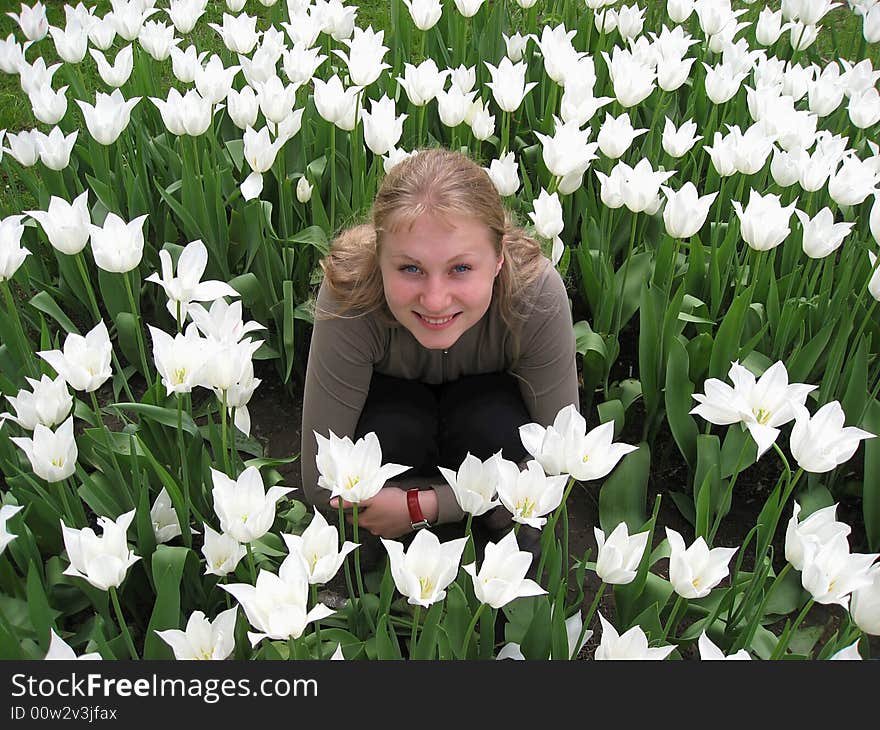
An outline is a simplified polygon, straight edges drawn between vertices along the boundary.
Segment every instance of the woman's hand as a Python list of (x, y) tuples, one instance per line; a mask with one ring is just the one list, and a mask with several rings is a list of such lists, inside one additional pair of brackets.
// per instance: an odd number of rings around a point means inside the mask
[[(377, 536), (389, 539), (397, 538), (412, 531), (405, 490), (389, 484), (373, 497), (358, 503), (358, 525)], [(431, 489), (420, 492), (420, 502), (424, 516), (432, 523), (436, 519), (436, 497)], [(343, 500), (342, 505), (347, 514), (347, 522), (352, 525), (353, 519), (351, 511), (355, 504)], [(337, 509), (338, 498), (333, 498), (329, 503), (332, 508)]]

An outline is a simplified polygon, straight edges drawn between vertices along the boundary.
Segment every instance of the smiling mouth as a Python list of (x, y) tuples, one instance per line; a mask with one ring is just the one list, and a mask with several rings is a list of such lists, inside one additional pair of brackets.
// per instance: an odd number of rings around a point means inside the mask
[(440, 318), (436, 318), (428, 317), (417, 312), (413, 313), (425, 324), (432, 327), (442, 327), (452, 322), (460, 313), (456, 313), (452, 315)]

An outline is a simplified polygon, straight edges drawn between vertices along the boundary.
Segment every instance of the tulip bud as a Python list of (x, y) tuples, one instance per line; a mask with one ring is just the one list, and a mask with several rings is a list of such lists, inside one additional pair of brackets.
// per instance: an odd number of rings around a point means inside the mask
[(773, 154), (771, 161), (770, 170), (772, 176), (777, 185), (781, 187), (788, 187), (799, 181), (800, 175), (800, 168), (799, 159), (807, 154), (802, 150), (797, 150), (793, 152), (784, 151), (774, 147)]
[(717, 196), (716, 192), (700, 197), (694, 184), (688, 180), (680, 190), (675, 192), (663, 185), (662, 189), (667, 199), (667, 203), (663, 213), (663, 218), (667, 233), (674, 238), (686, 239), (697, 233), (704, 224), (712, 203)]
[(628, 112), (624, 112), (616, 118), (606, 113), (605, 120), (597, 136), (598, 147), (609, 159), (616, 159), (622, 156), (630, 147), (634, 139), (648, 131), (647, 129), (633, 129)]
[(702, 136), (694, 135), (697, 127), (695, 122), (689, 120), (681, 125), (677, 130), (671, 120), (667, 117), (665, 121), (662, 137), (662, 145), (664, 150), (671, 156), (675, 158), (680, 158), (686, 154)]
[(228, 115), (233, 122), (240, 130), (245, 130), (249, 127), (253, 127), (256, 122), (259, 110), (259, 105), (256, 94), (253, 88), (246, 85), (239, 92), (234, 89), (230, 89), (226, 101)]
[(518, 174), (518, 166), (513, 152), (508, 152), (507, 154), (498, 159), (492, 161), (488, 168), (484, 168), (501, 196), (506, 197), (514, 195), (520, 186), (520, 180)]
[(246, 553), (246, 547), (238, 542), (235, 538), (227, 534), (214, 531), (209, 525), (204, 524), (204, 543), (201, 551), (206, 563), (205, 573), (222, 577), (233, 571)]
[(128, 546), (126, 534), (135, 516), (135, 509), (119, 516), (115, 521), (107, 517), (98, 517), (98, 524), (102, 529), (103, 533), (100, 539), (89, 526), (80, 530), (69, 528), (61, 521), (63, 539), (70, 565), (63, 571), (65, 575), (82, 578), (97, 588), (105, 591), (112, 587), (119, 587), (124, 580), (129, 568), (141, 558), (133, 553)]
[(70, 156), (78, 134), (78, 130), (74, 130), (70, 135), (65, 136), (59, 127), (54, 127), (48, 135), (38, 134), (36, 141), (42, 163), (49, 169), (56, 171), (64, 170), (70, 164)]
[(25, 36), (30, 41), (38, 41), (42, 39), (47, 35), (49, 28), (46, 12), (46, 6), (41, 2), (37, 2), (32, 6), (26, 6), (23, 2), (21, 5), (21, 12), (17, 14), (11, 12), (5, 13), (10, 17), (14, 19), (21, 29)]
[(298, 201), (303, 204), (309, 202), (312, 196), (314, 186), (308, 182), (308, 180), (304, 175), (299, 178), (296, 188), (296, 196)]
[(781, 244), (790, 232), (789, 220), (797, 202), (796, 198), (789, 206), (782, 206), (779, 196), (771, 194), (762, 196), (753, 188), (750, 192), (749, 202), (744, 210), (739, 201), (733, 201), (732, 205), (740, 221), (740, 234), (744, 241), (752, 248), (759, 251), (767, 251)]
[(533, 202), (534, 211), (529, 214), (538, 235), (547, 239), (551, 239), (561, 234), (564, 228), (562, 216), (562, 208), (557, 192), (550, 195), (542, 188), (539, 195)]
[(408, 115), (396, 116), (394, 101), (385, 95), (379, 100), (371, 100), (371, 112), (364, 111), (361, 115), (363, 123), (364, 141), (367, 147), (376, 155), (384, 155), (394, 148), (399, 141), (403, 133), (403, 124)]
[(439, 0), (402, 0), (407, 8), (414, 23), (419, 30), (424, 31), (430, 30), (439, 20), (442, 14), (442, 6)]
[(12, 277), (30, 253), (28, 249), (21, 247), (20, 243), (24, 228), (21, 223), (22, 215), (12, 215), (0, 220), (0, 281), (6, 281)]
[(78, 453), (73, 430), (73, 417), (71, 414), (54, 433), (50, 428), (37, 423), (33, 432), (33, 438), (13, 437), (9, 439), (22, 449), (27, 457), (35, 474), (49, 483), (54, 483), (67, 478), (75, 472)]

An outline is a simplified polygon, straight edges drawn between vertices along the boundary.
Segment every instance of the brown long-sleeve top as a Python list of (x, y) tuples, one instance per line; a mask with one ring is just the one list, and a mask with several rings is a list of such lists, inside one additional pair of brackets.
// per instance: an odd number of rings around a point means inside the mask
[[(494, 297), (486, 314), (447, 350), (426, 350), (407, 329), (381, 312), (328, 317), (320, 312), (336, 313), (340, 306), (323, 283), (320, 287), (307, 365), (302, 420), (301, 465), (304, 495), (308, 503), (325, 509), (330, 493), (317, 486), (318, 474), (316, 464), (317, 442), (313, 432), (328, 436), (330, 429), (339, 437), (353, 438), (374, 371), (390, 376), (438, 384), (465, 376), (507, 371), (517, 378), (525, 405), (533, 421), (544, 426), (551, 425), (558, 411), (569, 404), (579, 405), (572, 320), (566, 288), (559, 274), (548, 259), (544, 270), (522, 294), (525, 316), (518, 325), (519, 356), (513, 332), (501, 317)], [(438, 473), (436, 485), (432, 484), (438, 503), (438, 524), (465, 518), (450, 488)], [(406, 489), (406, 474), (394, 481)]]

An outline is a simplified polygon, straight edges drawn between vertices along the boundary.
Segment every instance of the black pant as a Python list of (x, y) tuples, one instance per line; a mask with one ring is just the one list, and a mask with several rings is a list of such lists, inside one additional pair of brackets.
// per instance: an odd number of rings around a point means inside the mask
[[(382, 461), (408, 465), (413, 468), (398, 478), (405, 479), (410, 476), (435, 477), (429, 483), (440, 484), (445, 482), (436, 467), (441, 466), (457, 471), (467, 454), (486, 460), (501, 449), (504, 458), (518, 463), (528, 456), (519, 437), (519, 427), (531, 421), (514, 377), (505, 372), (468, 376), (438, 386), (374, 373), (369, 393), (355, 432), (356, 439), (375, 431), (382, 448)], [(511, 527), (510, 514), (502, 505), (473, 520), (472, 530), (479, 558), (487, 541), (497, 542)], [(362, 566), (384, 560), (385, 552), (378, 539), (366, 531), (360, 532)], [(463, 523), (432, 526), (432, 531), (443, 541), (463, 535)], [(519, 534), (520, 549), (536, 549), (539, 532), (523, 525)], [(411, 534), (400, 539), (406, 543), (412, 538)]]
[(520, 395), (515, 379), (506, 372), (463, 377), (455, 381), (439, 385), (431, 385), (375, 373), (372, 378), (368, 397), (358, 423), (355, 436), (359, 438), (372, 431), (376, 433), (382, 448), (383, 461), (413, 466), (406, 476), (440, 476), (436, 466), (457, 470), (468, 452), (483, 461), (501, 449), (505, 459), (518, 462), (527, 456), (519, 436), (518, 428), (531, 420)]

